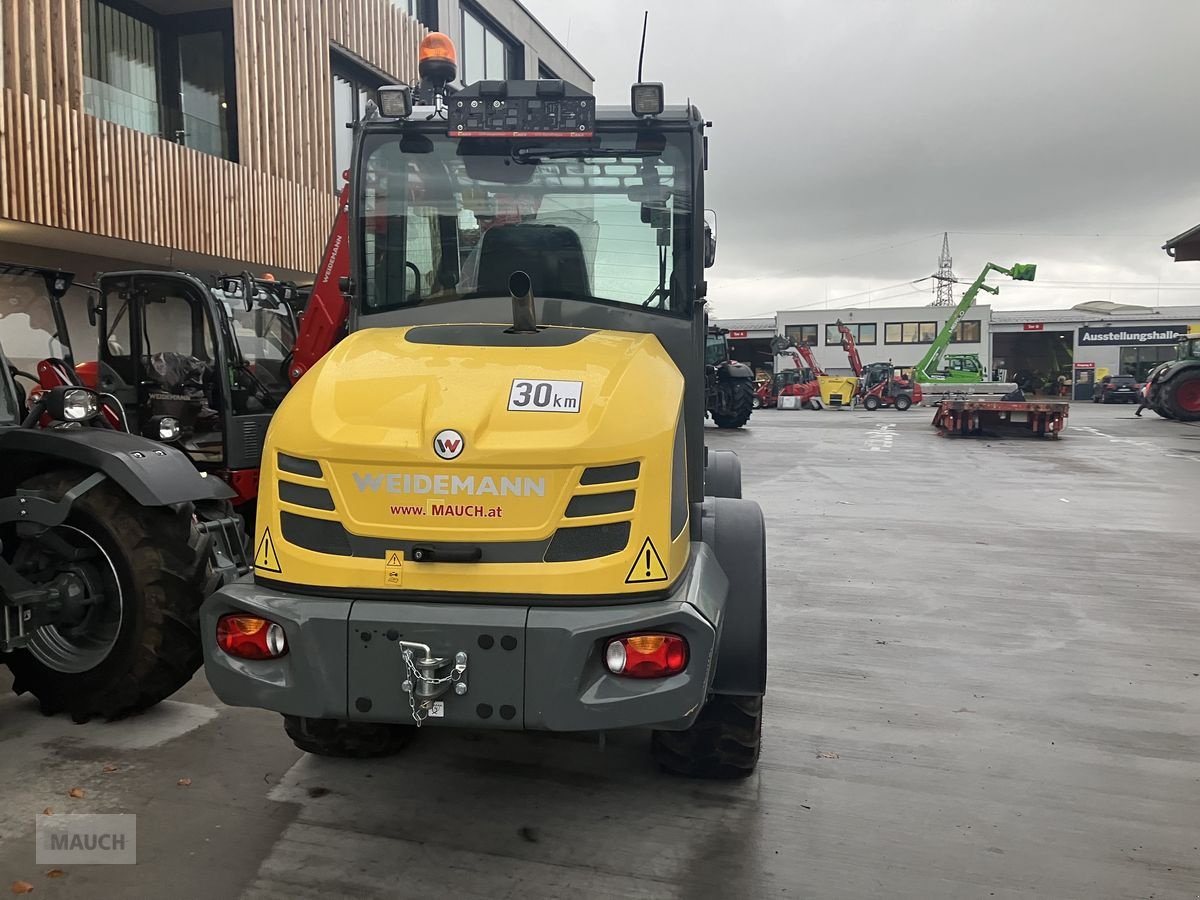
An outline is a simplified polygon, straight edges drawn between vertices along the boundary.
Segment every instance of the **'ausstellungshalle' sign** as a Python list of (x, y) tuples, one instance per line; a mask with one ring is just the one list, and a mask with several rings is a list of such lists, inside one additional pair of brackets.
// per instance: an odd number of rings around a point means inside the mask
[(1164, 344), (1173, 344), (1179, 341), (1181, 336), (1187, 333), (1187, 324), (1163, 324), (1151, 326), (1118, 325), (1086, 326), (1079, 328), (1078, 346)]

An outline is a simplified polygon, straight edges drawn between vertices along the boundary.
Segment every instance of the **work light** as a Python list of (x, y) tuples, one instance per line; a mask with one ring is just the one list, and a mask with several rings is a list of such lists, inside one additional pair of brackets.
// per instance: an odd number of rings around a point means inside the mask
[(655, 116), (661, 114), (665, 108), (663, 83), (643, 83), (633, 84), (631, 92), (631, 100), (632, 112), (638, 116)]

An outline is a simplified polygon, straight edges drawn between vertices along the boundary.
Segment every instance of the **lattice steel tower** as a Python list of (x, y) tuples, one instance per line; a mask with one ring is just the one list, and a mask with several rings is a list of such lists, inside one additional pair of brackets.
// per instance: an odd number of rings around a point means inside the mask
[(955, 302), (953, 293), (954, 275), (952, 269), (952, 261), (948, 241), (948, 233), (944, 233), (942, 249), (938, 261), (938, 271), (934, 278), (934, 284), (933, 288), (935, 296), (932, 306), (954, 306)]

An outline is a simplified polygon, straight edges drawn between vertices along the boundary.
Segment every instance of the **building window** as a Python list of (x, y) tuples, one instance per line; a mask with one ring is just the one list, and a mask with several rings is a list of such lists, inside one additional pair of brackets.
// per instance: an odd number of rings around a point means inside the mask
[(933, 343), (937, 335), (939, 328), (937, 321), (918, 322), (888, 323), (885, 326), (885, 344), (924, 344)]
[(817, 346), (818, 325), (797, 325), (785, 326), (785, 336), (794, 338), (797, 345), (804, 344), (811, 346)]
[(467, 9), (464, 3), (462, 11), (462, 83), (469, 84), (483, 80), (519, 79), (524, 77), (520, 47), (498, 29), (486, 23), (480, 15)]
[(559, 76), (543, 63), (539, 61), (538, 66), (538, 78), (544, 80), (554, 80), (559, 79)]
[[(877, 323), (858, 323), (856, 324), (845, 324), (853, 337), (856, 345), (875, 345), (877, 341)], [(841, 334), (837, 324), (832, 325), (826, 325), (826, 332), (825, 341), (826, 345), (841, 345)]]
[(339, 193), (344, 183), (344, 174), (351, 166), (354, 136), (354, 127), (365, 115), (367, 103), (386, 79), (365, 69), (346, 56), (335, 51), (331, 60), (332, 84), (332, 138), (334, 163), (333, 190)]
[(1174, 346), (1133, 346), (1120, 348), (1120, 364), (1119, 371), (1111, 374), (1126, 375), (1132, 375), (1140, 382), (1144, 381), (1150, 372), (1160, 364), (1176, 359), (1176, 350)]
[(111, 4), (102, 0), (83, 0), (81, 23), (85, 112), (124, 127), (166, 138), (203, 152), (233, 160), (237, 160), (235, 89), (231, 10), (218, 9), (201, 14), (161, 16), (138, 7)]
[(981, 320), (961, 320), (955, 328), (951, 340), (952, 343), (979, 343), (981, 340)]
[(160, 135), (164, 132), (161, 106), (160, 35), (152, 25), (97, 0), (85, 0), (82, 7), (84, 106), (86, 113), (128, 128), (150, 134)]
[(437, 0), (392, 0), (393, 5), (404, 11), (412, 18), (422, 23), (432, 30), (437, 30)]

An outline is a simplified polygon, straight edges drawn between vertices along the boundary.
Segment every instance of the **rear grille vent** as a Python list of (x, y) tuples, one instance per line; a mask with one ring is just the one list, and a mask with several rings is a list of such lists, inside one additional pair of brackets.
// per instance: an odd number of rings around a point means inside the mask
[(280, 522), (283, 540), (288, 543), (304, 549), (320, 553), (344, 556), (353, 556), (347, 532), (339, 522), (304, 517), (284, 511), (280, 513)]
[(631, 490), (610, 493), (574, 496), (566, 509), (566, 518), (575, 518), (604, 515), (630, 511), (634, 508), (635, 492)]
[(631, 481), (636, 480), (640, 473), (640, 462), (635, 462), (616, 465), (586, 468), (580, 480), (580, 485), (592, 485)]
[(298, 484), (281, 480), (278, 485), (278, 495), (280, 500), (300, 506), (321, 510), (333, 511), (335, 507), (332, 497), (328, 489)]
[(544, 562), (567, 562), (593, 559), (621, 552), (628, 544), (631, 527), (629, 522), (569, 528), (560, 528), (556, 533), (544, 556)]
[(321, 478), (323, 473), (319, 462), (291, 456), (284, 453), (277, 453), (277, 466), (280, 471), (302, 476), (314, 478)]

